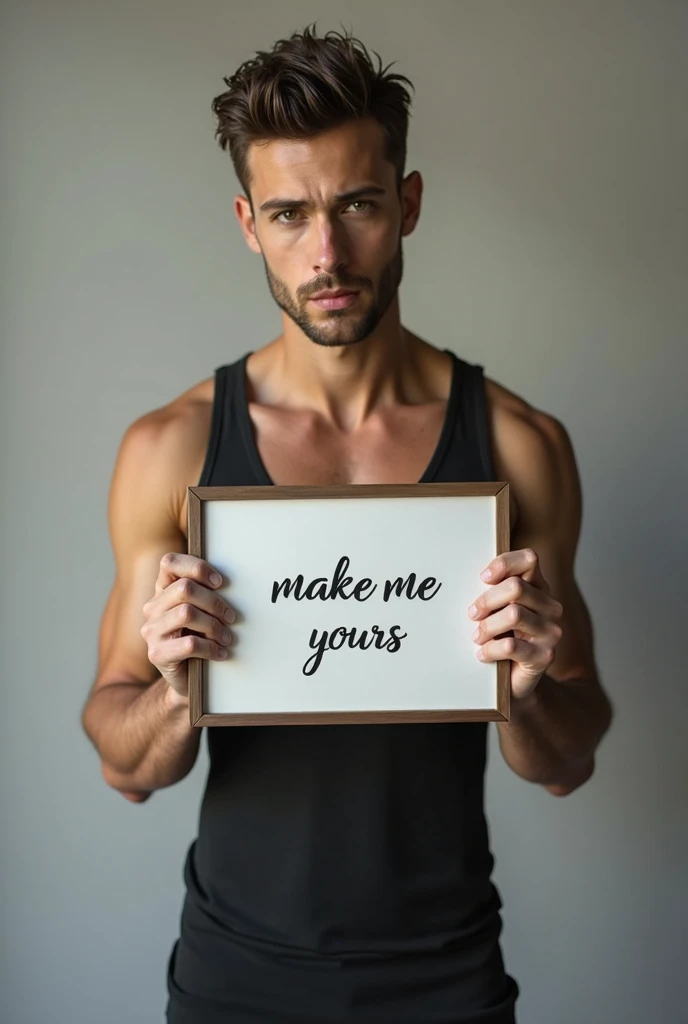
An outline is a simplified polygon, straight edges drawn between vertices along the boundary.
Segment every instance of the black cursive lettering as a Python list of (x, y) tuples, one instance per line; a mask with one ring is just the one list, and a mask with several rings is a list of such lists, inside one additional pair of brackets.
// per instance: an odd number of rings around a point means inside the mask
[(390, 629), (388, 638), (383, 629), (375, 625), (369, 630), (360, 630), (356, 627), (347, 628), (341, 625), (330, 632), (324, 629), (321, 633), (313, 628), (309, 642), (309, 647), (315, 651), (307, 660), (304, 665), (302, 671), (305, 676), (312, 676), (317, 671), (327, 650), (339, 650), (348, 642), (349, 649), (369, 650), (374, 644), (377, 649), (395, 653), (400, 649), (402, 640), (409, 634), (399, 634), (400, 625), (393, 625)]

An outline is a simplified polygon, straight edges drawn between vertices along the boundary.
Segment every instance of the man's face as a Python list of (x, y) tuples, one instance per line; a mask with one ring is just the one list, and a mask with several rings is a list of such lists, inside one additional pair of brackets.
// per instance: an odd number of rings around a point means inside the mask
[[(235, 208), (250, 248), (262, 254), (270, 292), (279, 306), (314, 343), (326, 346), (342, 346), (362, 341), (375, 329), (395, 296), (402, 277), (403, 265), (401, 238), (412, 230), (417, 218), (421, 187), (419, 175), (411, 175), (402, 185), (401, 198), (397, 187), (395, 167), (384, 157), (383, 131), (374, 120), (351, 122), (306, 141), (275, 141), (252, 145), (249, 156), (253, 213), (246, 199), (238, 196)], [(340, 296), (317, 298), (322, 291), (346, 291)]]

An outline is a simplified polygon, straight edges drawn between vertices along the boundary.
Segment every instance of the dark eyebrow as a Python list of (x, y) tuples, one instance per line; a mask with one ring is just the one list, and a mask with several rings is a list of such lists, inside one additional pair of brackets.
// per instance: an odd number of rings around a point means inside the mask
[[(379, 186), (367, 186), (336, 195), (334, 198), (336, 203), (347, 202), (351, 202), (368, 196), (385, 194), (387, 190)], [(288, 209), (302, 209), (307, 207), (311, 204), (307, 200), (302, 200), (283, 198), (276, 198), (267, 201), (260, 206), (260, 211)]]

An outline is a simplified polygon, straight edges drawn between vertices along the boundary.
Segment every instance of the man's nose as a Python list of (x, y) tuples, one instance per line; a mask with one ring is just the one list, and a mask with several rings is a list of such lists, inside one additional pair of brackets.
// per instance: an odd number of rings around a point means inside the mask
[(332, 275), (347, 266), (348, 260), (348, 255), (343, 227), (328, 218), (321, 218), (316, 224), (315, 230), (316, 234), (313, 268), (316, 273), (326, 273)]

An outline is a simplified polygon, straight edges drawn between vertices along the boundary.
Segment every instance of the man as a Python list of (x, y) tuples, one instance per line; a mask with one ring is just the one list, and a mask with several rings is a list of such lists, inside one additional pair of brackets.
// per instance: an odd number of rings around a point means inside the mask
[[(582, 511), (580, 485), (571, 443), (562, 424), (482, 374), (482, 369), (430, 344), (401, 325), (398, 292), (402, 274), (402, 241), (418, 222), (423, 184), (419, 172), (404, 175), (409, 97), (404, 78), (374, 65), (364, 47), (350, 36), (305, 30), (241, 66), (214, 102), (219, 143), (229, 150), (244, 192), (234, 205), (247, 246), (262, 256), (271, 294), (283, 312), (281, 335), (133, 423), (125, 433), (114, 469), (108, 513), (117, 573), (100, 628), (98, 674), (83, 713), (83, 726), (99, 752), (105, 781), (135, 803), (187, 776), (198, 754), (200, 731), (189, 726), (187, 658), (226, 658), (234, 612), (216, 593), (221, 580), (208, 563), (186, 554), (186, 488), (190, 485), (396, 483), (489, 479), (510, 481), (512, 526), (511, 551), (493, 560), (476, 584), (475, 604), (455, 626), (472, 632), (483, 660), (511, 662), (512, 718), (498, 725), (501, 752), (515, 773), (559, 796), (572, 792), (593, 773), (595, 751), (611, 720), (610, 704), (597, 678), (590, 619), (573, 574)], [(208, 729), (210, 769), (197, 836), (183, 870), (187, 888), (180, 935), (170, 959), (168, 1021), (199, 1024), (271, 1021), (514, 1022), (518, 986), (504, 970), (499, 941), (501, 918), (483, 809), (486, 723), (414, 723), (389, 725)]]

